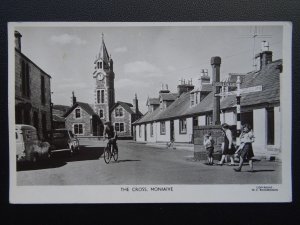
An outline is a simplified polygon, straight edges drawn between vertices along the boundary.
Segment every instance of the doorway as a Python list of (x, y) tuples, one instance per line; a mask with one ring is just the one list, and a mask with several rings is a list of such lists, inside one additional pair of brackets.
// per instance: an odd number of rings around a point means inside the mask
[(170, 141), (174, 141), (175, 140), (174, 137), (174, 120), (171, 120), (170, 123)]

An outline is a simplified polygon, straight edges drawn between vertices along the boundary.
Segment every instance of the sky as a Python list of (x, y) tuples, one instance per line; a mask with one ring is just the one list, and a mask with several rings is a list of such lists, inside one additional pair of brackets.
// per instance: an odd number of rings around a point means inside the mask
[[(168, 84), (169, 91), (176, 92), (180, 79), (192, 80), (195, 85), (202, 69), (207, 69), (211, 77), (211, 70), (210, 59), (214, 56), (220, 56), (222, 61), (221, 66), (221, 79), (226, 77), (230, 73), (246, 73), (254, 70), (253, 63), (253, 54), (260, 52), (261, 41), (265, 40), (269, 42), (270, 49), (273, 53), (273, 60), (282, 59), (282, 39), (283, 31), (282, 26), (255, 26), (251, 25), (237, 26), (204, 26), (200, 25), (184, 26), (148, 26), (109, 26), (109, 24), (97, 26), (67, 26), (63, 27), (47, 26), (29, 26), (23, 25), (14, 28), (22, 34), (22, 52), (53, 78), (51, 80), (52, 102), (56, 104), (71, 105), (71, 96), (73, 90), (78, 101), (94, 104), (94, 95), (95, 81), (93, 77), (94, 60), (99, 51), (101, 43), (101, 34), (103, 33), (106, 47), (114, 62), (116, 101), (123, 101), (131, 103), (136, 92), (139, 100), (139, 106), (142, 113), (147, 112), (146, 103), (147, 97), (158, 97), (158, 93), (163, 84)], [(255, 31), (258, 35), (255, 39), (251, 37)], [(265, 38), (259, 37), (261, 35), (269, 35)]]

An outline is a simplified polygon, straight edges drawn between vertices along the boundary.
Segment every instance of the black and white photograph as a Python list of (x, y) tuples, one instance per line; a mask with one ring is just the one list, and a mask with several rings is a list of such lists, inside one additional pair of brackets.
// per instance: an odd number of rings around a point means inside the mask
[(9, 90), (10, 202), (15, 203), (141, 203), (164, 202), (290, 202), (292, 198), (291, 177), (291, 101), (292, 97), (291, 45), (292, 25), (287, 22), (195, 22), (141, 23), (115, 22), (92, 23), (86, 22), (13, 22), (8, 24)]

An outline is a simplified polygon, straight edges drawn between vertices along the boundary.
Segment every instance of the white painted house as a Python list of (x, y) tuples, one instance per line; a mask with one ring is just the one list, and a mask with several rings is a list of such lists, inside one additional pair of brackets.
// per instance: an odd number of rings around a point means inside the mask
[[(159, 94), (159, 102), (149, 98), (147, 102), (148, 108), (148, 112), (139, 120), (134, 123), (136, 130), (136, 141), (141, 142), (168, 142), (172, 140), (176, 143), (191, 143), (193, 138), (193, 126), (210, 125), (212, 122), (213, 97), (211, 81), (206, 71), (202, 71), (199, 81), (195, 87), (190, 83), (181, 83), (178, 87), (178, 93), (172, 93), (173, 98), (166, 101), (164, 97), (165, 93), (170, 96), (171, 93), (162, 90)], [(282, 68), (282, 60), (272, 61), (272, 51), (265, 50), (258, 54), (260, 61), (260, 70), (250, 72), (246, 74), (240, 74), (243, 78), (241, 88), (247, 88), (257, 86), (262, 86), (262, 91), (244, 94), (242, 94), (241, 101), (241, 124), (249, 123), (253, 129), (255, 136), (255, 140), (253, 147), (255, 153), (271, 155), (279, 153), (281, 145), (280, 140), (281, 135), (280, 102), (280, 75)], [(236, 96), (226, 96), (221, 99), (221, 123), (225, 122), (234, 127), (236, 126)], [(230, 81), (234, 83), (238, 74), (229, 74)], [(224, 88), (222, 91), (231, 91)]]

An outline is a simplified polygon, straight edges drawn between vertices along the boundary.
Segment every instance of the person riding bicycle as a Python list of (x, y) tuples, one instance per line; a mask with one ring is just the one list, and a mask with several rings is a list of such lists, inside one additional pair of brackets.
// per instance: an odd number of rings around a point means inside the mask
[[(110, 144), (113, 148), (113, 149), (118, 150), (117, 147), (116, 140), (117, 142), (117, 132), (115, 130), (113, 125), (112, 125), (110, 121), (109, 121), (105, 123), (104, 131), (103, 136), (104, 136), (104, 140), (105, 140), (107, 135), (108, 139), (108, 144)], [(112, 151), (112, 149), (110, 150)]]

